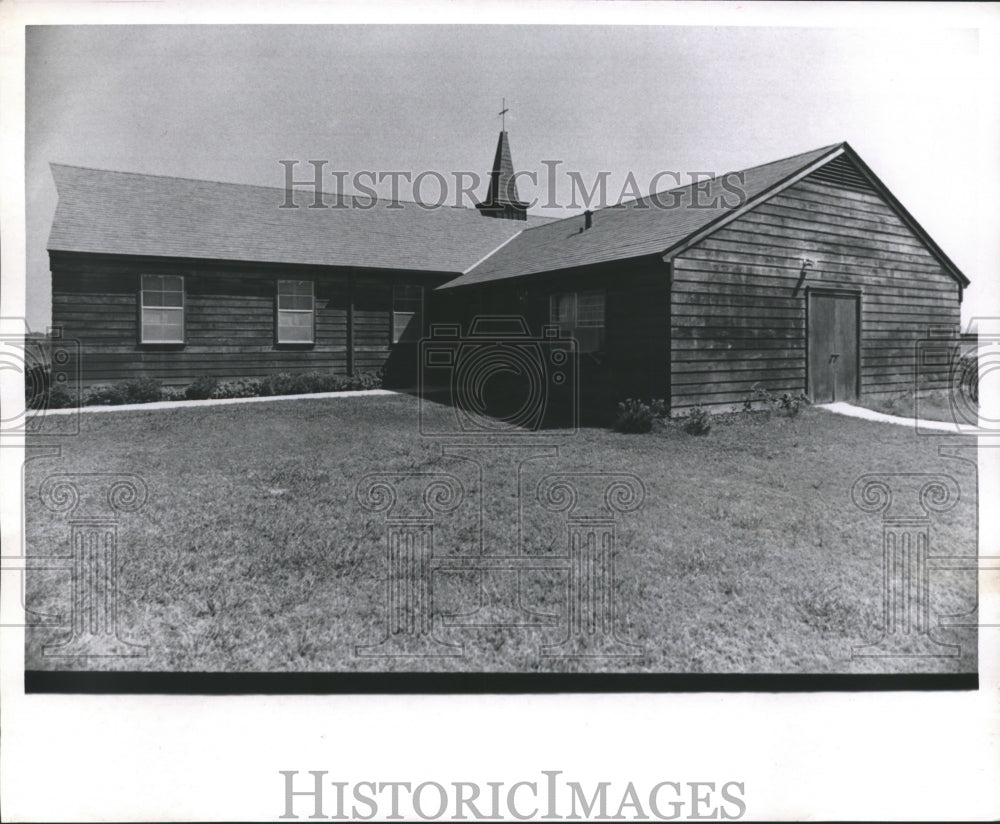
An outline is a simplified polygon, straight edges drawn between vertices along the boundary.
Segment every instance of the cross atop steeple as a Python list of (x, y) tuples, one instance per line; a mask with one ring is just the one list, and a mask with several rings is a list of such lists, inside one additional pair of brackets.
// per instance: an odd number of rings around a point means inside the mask
[(502, 98), (502, 110), (498, 114), (502, 119), (502, 131), (505, 131), (505, 115), (510, 111), (506, 104), (505, 98)]

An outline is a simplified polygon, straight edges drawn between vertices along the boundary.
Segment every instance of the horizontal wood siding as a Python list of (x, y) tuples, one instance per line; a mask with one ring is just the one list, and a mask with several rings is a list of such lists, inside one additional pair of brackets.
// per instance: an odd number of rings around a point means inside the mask
[(358, 285), (355, 298), (354, 319), (354, 358), (356, 372), (373, 372), (383, 367), (390, 354), (392, 290), (391, 286), (376, 284)]
[[(275, 266), (241, 271), (235, 267), (187, 266), (85, 260), (64, 256), (52, 261), (52, 325), (62, 327), (65, 339), (80, 341), (82, 380), (85, 386), (141, 377), (154, 377), (168, 384), (183, 385), (204, 374), (222, 379), (257, 378), (276, 373), (313, 371), (346, 374), (348, 369), (350, 281), (355, 278), (354, 373), (382, 370), (391, 356), (390, 337), (392, 283), (428, 283), (428, 278), (408, 278), (406, 273), (385, 273), (380, 283), (376, 276), (344, 270), (305, 271)], [(142, 273), (171, 273), (185, 276), (185, 342), (183, 346), (139, 344), (139, 281)], [(306, 279), (315, 282), (315, 343), (309, 346), (275, 344), (275, 288), (277, 279)], [(433, 286), (445, 279), (441, 277), (429, 281)]]
[[(959, 285), (875, 191), (860, 191), (810, 177), (792, 186), (706, 238), (675, 259), (672, 290), (671, 395), (675, 411), (694, 405), (741, 405), (758, 384), (773, 393), (803, 393), (807, 387), (806, 297), (808, 288), (862, 290), (860, 326), (860, 381), (862, 397), (902, 391), (914, 385), (916, 344), (933, 328), (949, 327), (957, 332), (959, 321)], [(814, 261), (797, 293), (803, 257)], [(929, 383), (943, 383), (944, 374), (929, 375)]]

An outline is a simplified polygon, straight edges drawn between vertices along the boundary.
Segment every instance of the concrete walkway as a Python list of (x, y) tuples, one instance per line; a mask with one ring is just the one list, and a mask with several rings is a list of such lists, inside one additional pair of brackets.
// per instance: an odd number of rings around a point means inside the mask
[(958, 433), (960, 428), (953, 422), (941, 421), (920, 420), (910, 417), (893, 416), (843, 402), (836, 402), (827, 404), (818, 404), (816, 408), (823, 409), (841, 415), (882, 423), (889, 423), (914, 428), (918, 426), (922, 429)]
[(242, 398), (170, 401), (135, 404), (85, 406), (76, 408), (44, 410), (45, 416), (69, 415), (77, 413), (89, 413), (123, 411), (146, 411), (194, 407), (215, 406), (296, 400), (341, 398), (346, 397), (397, 395), (395, 391), (382, 389), (333, 392)]

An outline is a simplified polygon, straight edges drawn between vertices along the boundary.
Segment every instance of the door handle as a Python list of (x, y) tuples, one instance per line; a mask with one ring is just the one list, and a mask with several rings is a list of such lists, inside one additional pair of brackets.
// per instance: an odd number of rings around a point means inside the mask
[(831, 353), (829, 356), (829, 363), (834, 365), (839, 357), (839, 353)]

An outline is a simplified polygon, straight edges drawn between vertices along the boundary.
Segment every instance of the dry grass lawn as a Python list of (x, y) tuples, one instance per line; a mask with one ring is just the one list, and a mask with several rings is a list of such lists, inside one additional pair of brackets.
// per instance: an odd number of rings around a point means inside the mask
[[(62, 457), (31, 460), (26, 467), (26, 517), (30, 555), (68, 551), (67, 519), (42, 508), (37, 495), (44, 477), (57, 472), (124, 472), (141, 474), (150, 489), (146, 507), (121, 519), (119, 549), (119, 621), (123, 637), (149, 645), (147, 656), (128, 659), (62, 659), (43, 656), (40, 647), (65, 635), (66, 628), (29, 631), (26, 666), (33, 669), (131, 669), (181, 671), (330, 671), (363, 670), (584, 671), (752, 673), (972, 672), (976, 670), (975, 630), (936, 629), (937, 639), (962, 645), (959, 658), (852, 659), (852, 647), (878, 638), (882, 620), (881, 515), (861, 512), (849, 498), (855, 479), (871, 472), (946, 473), (960, 484), (963, 497), (954, 509), (933, 516), (932, 550), (936, 554), (975, 555), (976, 514), (975, 469), (971, 463), (937, 454), (941, 439), (918, 436), (907, 428), (854, 420), (807, 408), (794, 418), (746, 414), (715, 420), (708, 436), (691, 437), (675, 422), (640, 436), (590, 428), (563, 439), (559, 456), (535, 463), (537, 471), (631, 472), (643, 480), (648, 496), (642, 509), (618, 516), (618, 634), (637, 646), (640, 654), (626, 659), (540, 657), (539, 645), (558, 641), (565, 631), (565, 572), (524, 573), (524, 603), (559, 617), (556, 626), (436, 628), (440, 639), (465, 645), (464, 657), (419, 659), (359, 659), (354, 646), (378, 641), (386, 632), (384, 519), (359, 507), (354, 488), (361, 477), (375, 471), (447, 471), (463, 479), (469, 507), (479, 502), (479, 480), (470, 461), (441, 453), (440, 443), (418, 436), (416, 399), (400, 395), (83, 415), (80, 436), (66, 439)], [(932, 573), (931, 596), (936, 615), (967, 613), (976, 609), (975, 572)], [(523, 552), (544, 557), (564, 550), (566, 526), (552, 513), (526, 506)], [(438, 573), (434, 595), (442, 611), (466, 611), (482, 597), (475, 573)], [(55, 571), (30, 574), (29, 607), (45, 612), (66, 612), (69, 574)], [(462, 509), (441, 525), (436, 550), (443, 554), (469, 552), (477, 530)], [(516, 492), (484, 496), (487, 531), (510, 533)], [(489, 481), (509, 470), (498, 450), (483, 449), (478, 458)]]

